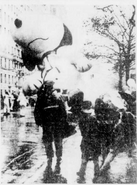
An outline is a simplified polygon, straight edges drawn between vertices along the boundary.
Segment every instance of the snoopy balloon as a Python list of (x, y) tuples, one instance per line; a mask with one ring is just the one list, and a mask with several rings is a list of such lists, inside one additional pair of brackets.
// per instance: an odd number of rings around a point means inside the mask
[[(56, 68), (61, 75), (60, 79), (62, 78), (62, 74), (66, 74), (65, 79), (66, 80), (71, 78), (71, 76), (75, 78), (72, 81), (78, 77), (80, 72), (88, 71), (91, 67), (87, 59), (79, 53), (75, 52), (75, 48), (72, 46), (73, 42), (72, 34), (65, 24), (64, 24), (56, 17), (52, 15), (48, 14), (25, 13), (16, 18), (12, 27), (12, 36), (15, 42), (21, 46), (22, 50), (22, 56), (24, 64), (29, 71), (33, 70), (37, 64), (38, 69), (44, 74), (49, 70)], [(60, 75), (56, 73), (56, 72), (52, 70), (52, 75), (48, 76), (53, 76), (57, 79), (56, 77)], [(68, 72), (69, 69), (69, 74)]]
[[(22, 47), (23, 53), (22, 51), (24, 61), (29, 70), (32, 70), (36, 63), (37, 65), (44, 56), (42, 55), (46, 55), (50, 52), (55, 50), (59, 47), (63, 45), (68, 45), (72, 44), (72, 37), (70, 32), (68, 29), (57, 17), (47, 14), (46, 15), (33, 13), (26, 13), (19, 16), (19, 17), (14, 20), (14, 24), (12, 28), (12, 34), (14, 41)], [(29, 60), (28, 64), (27, 60)], [(65, 39), (65, 44), (64, 42)]]

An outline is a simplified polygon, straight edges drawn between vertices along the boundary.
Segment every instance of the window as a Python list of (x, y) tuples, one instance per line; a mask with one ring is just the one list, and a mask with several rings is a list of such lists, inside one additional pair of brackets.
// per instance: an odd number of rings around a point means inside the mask
[(10, 60), (10, 69), (12, 69), (12, 60)]
[(11, 59), (11, 69), (13, 69), (13, 61)]
[(13, 62), (13, 68), (11, 68), (15, 70), (16, 66), (15, 67), (15, 62)]
[(5, 83), (7, 83), (7, 81), (6, 76), (7, 78), (6, 74), (4, 75), (5, 79)]
[(2, 74), (0, 74), (0, 81), (2, 84)]
[(8, 75), (8, 80), (10, 85), (10, 75)]
[(8, 69), (10, 69), (10, 59), (8, 59)]
[(5, 69), (8, 69), (8, 60), (9, 59), (5, 58)]
[(1, 99), (2, 97), (2, 88), (0, 91)]
[(18, 69), (18, 63), (16, 63), (16, 67), (14, 68)]
[(2, 68), (6, 67), (5, 66), (5, 61), (3, 56), (2, 58)]

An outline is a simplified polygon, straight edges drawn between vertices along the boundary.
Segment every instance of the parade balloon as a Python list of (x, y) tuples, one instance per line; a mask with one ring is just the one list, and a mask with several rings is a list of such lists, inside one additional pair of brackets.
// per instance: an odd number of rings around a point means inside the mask
[(91, 64), (89, 64), (89, 61), (82, 55), (80, 51), (77, 51), (77, 46), (72, 46), (73, 40), (72, 34), (71, 33), (67, 26), (56, 17), (52, 15), (48, 14), (42, 14), (29, 12), (29, 13), (22, 14), (15, 19), (11, 28), (11, 31), (13, 39), (17, 44), (21, 46), (22, 50), (22, 57), (24, 65), (27, 69), (31, 71), (35, 69), (35, 65), (36, 66), (41, 70), (39, 67), (43, 61), (45, 57), (50, 56), (51, 56), (51, 53), (55, 52), (57, 58), (68, 58), (70, 61), (70, 66), (72, 63), (76, 67), (79, 72), (83, 72), (87, 71), (91, 68)]
[[(73, 43), (72, 42), (72, 38), (67, 40), (67, 36), (66, 32), (71, 35), (71, 34), (66, 26), (56, 17), (52, 15), (46, 14), (26, 13), (21, 15), (14, 20), (14, 23), (12, 29), (12, 34), (14, 41), (18, 43), (21, 47), (26, 48), (30, 51), (32, 51), (33, 55), (37, 56), (38, 57), (42, 56), (42, 54), (54, 50), (61, 45), (65, 45)], [(64, 35), (66, 36), (66, 44), (65, 41), (61, 39), (63, 39)], [(62, 44), (61, 41), (63, 42)]]

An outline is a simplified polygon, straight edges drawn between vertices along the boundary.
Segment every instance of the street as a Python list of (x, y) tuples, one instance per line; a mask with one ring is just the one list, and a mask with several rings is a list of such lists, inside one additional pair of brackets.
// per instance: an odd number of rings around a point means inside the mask
[[(12, 112), (8, 117), (1, 115), (1, 184), (11, 183), (28, 184), (34, 183), (38, 184), (43, 183), (66, 183), (70, 184), (87, 183), (93, 183), (93, 165), (92, 161), (89, 161), (86, 172), (85, 182), (80, 182), (76, 173), (77, 173), (80, 167), (81, 161), (81, 153), (80, 149), (81, 135), (79, 130), (77, 126), (77, 133), (63, 140), (63, 154), (61, 166), (61, 174), (51, 179), (46, 179), (46, 171), (45, 173), (47, 159), (45, 154), (45, 150), (44, 146), (42, 142), (42, 129), (35, 124), (33, 113), (33, 108), (29, 107), (25, 107), (24, 112), (24, 116), (20, 116), (20, 112)], [(103, 177), (99, 177), (97, 183), (137, 183), (137, 173), (136, 166), (137, 162), (136, 155), (136, 151), (134, 151), (132, 157), (128, 157), (127, 152), (120, 153), (114, 160), (111, 164), (111, 167), (106, 173)], [(57, 159), (54, 159), (53, 168), (54, 171), (55, 160)]]

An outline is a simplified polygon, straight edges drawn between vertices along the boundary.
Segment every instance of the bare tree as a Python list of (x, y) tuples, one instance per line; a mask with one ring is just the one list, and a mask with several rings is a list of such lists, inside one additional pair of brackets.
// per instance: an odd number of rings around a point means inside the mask
[[(89, 58), (96, 58), (103, 57), (108, 58), (108, 62), (113, 62), (115, 71), (118, 72), (119, 76), (119, 89), (122, 89), (122, 79), (125, 73), (126, 77), (126, 82), (129, 78), (129, 73), (132, 66), (135, 65), (135, 6), (128, 7), (128, 9), (126, 12), (126, 7), (122, 7), (114, 5), (108, 5), (110, 6), (100, 7), (96, 7), (97, 11), (102, 14), (100, 14), (84, 22), (84, 26), (88, 28), (87, 32), (95, 31), (97, 33), (101, 36), (107, 38), (111, 42), (108, 42), (104, 45), (96, 45), (96, 47), (92, 51), (88, 51), (88, 52), (84, 54)], [(101, 52), (100, 47), (106, 48), (106, 53), (99, 52), (100, 50)], [(89, 42), (85, 44), (88, 45), (93, 44), (92, 42)], [(95, 52), (97, 48), (98, 52)]]

